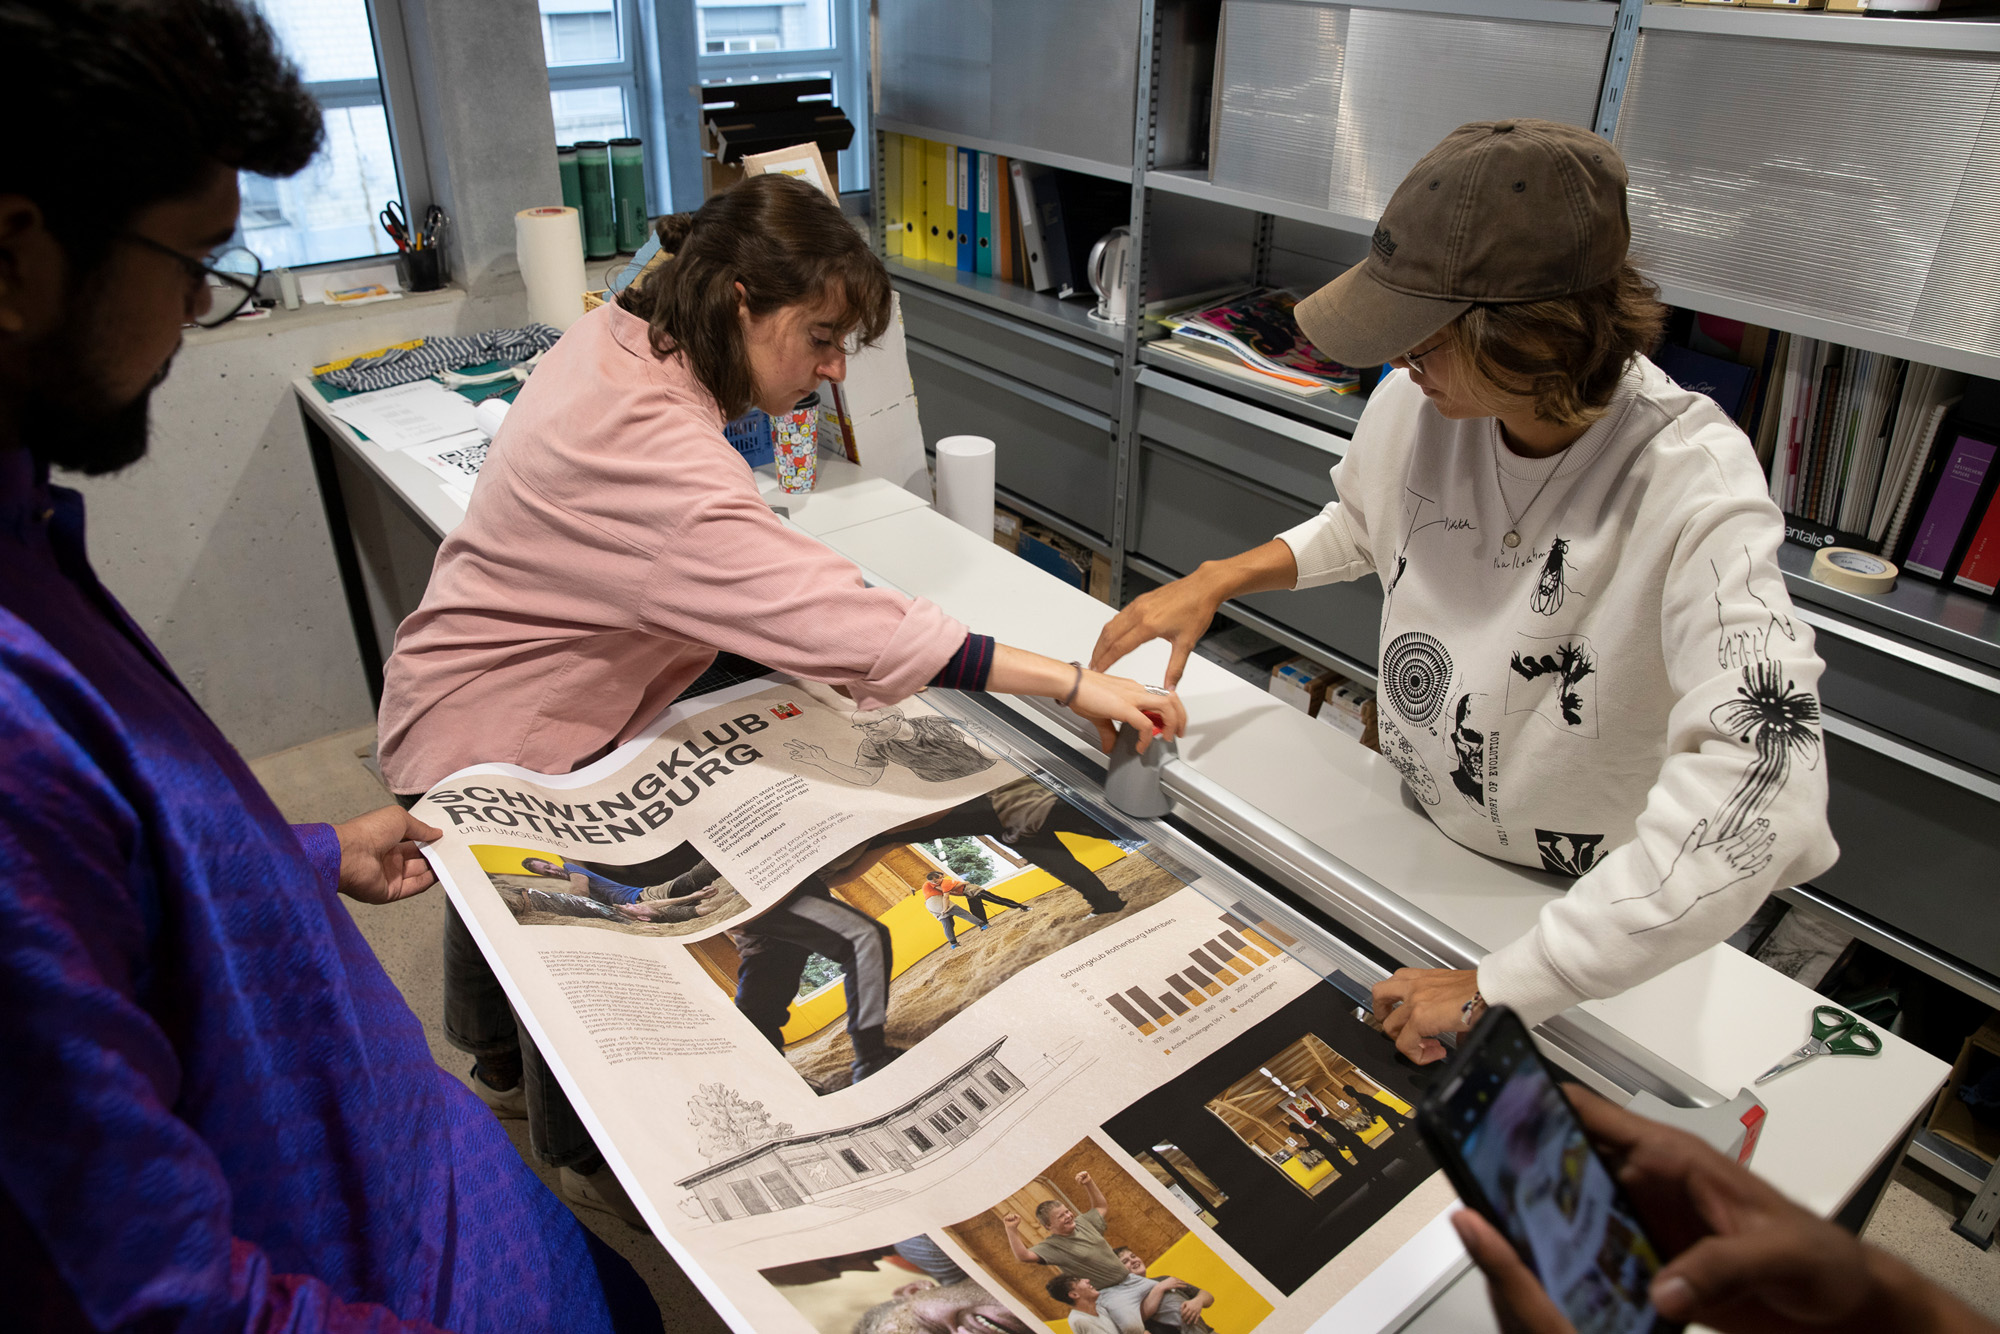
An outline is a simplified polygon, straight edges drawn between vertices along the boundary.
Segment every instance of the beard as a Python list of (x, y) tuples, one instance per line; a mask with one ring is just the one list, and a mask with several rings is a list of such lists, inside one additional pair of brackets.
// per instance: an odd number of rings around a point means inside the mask
[(169, 372), (171, 356), (141, 392), (124, 404), (110, 404), (95, 365), (92, 339), (84, 320), (74, 314), (48, 339), (37, 374), (19, 410), (20, 437), (34, 455), (53, 467), (93, 477), (117, 472), (141, 459), (148, 449), (150, 397)]

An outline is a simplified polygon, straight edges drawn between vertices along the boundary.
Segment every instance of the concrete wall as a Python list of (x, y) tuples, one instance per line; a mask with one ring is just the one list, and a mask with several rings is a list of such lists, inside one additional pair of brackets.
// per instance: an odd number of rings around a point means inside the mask
[(555, 152), (555, 133), (537, 0), (402, 0), (402, 13), (430, 177), (431, 195), (452, 221), (445, 242), (446, 259), (456, 279), (476, 297), (505, 289), (519, 272), (514, 253), (514, 215), (519, 209), (562, 202)]
[(242, 754), (255, 757), (373, 720), (291, 382), (314, 364), (420, 335), (512, 326), (525, 320), (525, 297), (516, 293), (471, 301), (456, 291), (343, 311), (316, 309), (209, 332), (193, 332), (153, 401), (153, 441), (150, 456), (118, 476), (96, 479), (60, 478), (88, 497), (90, 549), (99, 572)]
[[(100, 571), (239, 750), (254, 757), (371, 721), (372, 715), (291, 383), (314, 365), (420, 335), (516, 326), (527, 319), (513, 248), (513, 215), (518, 209), (560, 201), (552, 116), (536, 0), (402, 0), (400, 21), (408, 40), (431, 195), (451, 216), (446, 255), (457, 290), (349, 310), (317, 307), (212, 331), (191, 331), (169, 379), (154, 395), (152, 455), (121, 476), (82, 482), (91, 512), (90, 546)], [(360, 496), (352, 514), (373, 558), (367, 572), (382, 637), (419, 594), (429, 566), (430, 546), (394, 508)]]

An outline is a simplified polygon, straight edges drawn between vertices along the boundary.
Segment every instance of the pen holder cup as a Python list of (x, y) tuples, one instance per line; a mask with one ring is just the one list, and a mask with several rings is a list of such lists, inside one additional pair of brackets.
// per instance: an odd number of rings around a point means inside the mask
[(786, 493), (798, 494), (813, 491), (816, 479), (817, 432), (819, 403), (816, 395), (790, 412), (773, 416), (775, 461), (781, 487)]
[(404, 290), (410, 292), (425, 292), (439, 290), (443, 285), (442, 251), (437, 246), (399, 253), (395, 264), (399, 281)]

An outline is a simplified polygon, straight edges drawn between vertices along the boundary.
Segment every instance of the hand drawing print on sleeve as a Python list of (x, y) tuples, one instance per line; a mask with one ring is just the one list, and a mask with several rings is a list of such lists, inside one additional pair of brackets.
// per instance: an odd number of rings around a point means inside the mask
[(1783, 662), (1775, 661), (1751, 664), (1743, 669), (1744, 684), (1737, 688), (1738, 697), (1710, 710), (1711, 725), (1755, 747), (1755, 757), (1717, 813), (1714, 821), (1717, 837), (1733, 836), (1772, 802), (1786, 782), (1795, 750), (1809, 769), (1816, 767), (1820, 749), (1818, 700), (1811, 692), (1799, 690), (1785, 675)]
[(1677, 892), (1691, 895), (1685, 907), (1671, 919), (1627, 933), (1634, 936), (1678, 922), (1700, 903), (1726, 889), (1763, 871), (1771, 863), (1777, 838), (1768, 821), (1760, 818), (1737, 833), (1710, 836), (1710, 823), (1706, 819), (1698, 821), (1684, 841), (1659, 890), (1612, 901), (1619, 903), (1654, 897), (1672, 886)]
[(1752, 586), (1753, 561), (1746, 545), (1742, 550), (1742, 592), (1747, 601), (1756, 604), (1756, 611), (1739, 604), (1732, 624), (1729, 605), (1734, 599), (1735, 560), (1730, 558), (1731, 570), (1727, 574), (1711, 560), (1711, 569), (1717, 580), (1713, 598), (1718, 626), (1717, 659), (1722, 667), (1740, 667), (1771, 660), (1774, 636), (1781, 635), (1787, 643), (1797, 644), (1797, 631), (1790, 617), (1780, 614)]
[(1486, 750), (1485, 735), (1478, 727), (1469, 725), (1468, 721), (1474, 695), (1468, 693), (1461, 696), (1455, 706), (1450, 736), (1457, 762), (1450, 776), (1454, 786), (1465, 799), (1477, 809), (1485, 810)]
[[(1581, 636), (1567, 636), (1553, 640), (1522, 636), (1528, 647), (1511, 654), (1506, 712), (1536, 712), (1568, 734), (1593, 738), (1598, 734), (1596, 710), (1596, 661), (1587, 639)], [(1542, 644), (1554, 644), (1553, 649), (1536, 649)]]

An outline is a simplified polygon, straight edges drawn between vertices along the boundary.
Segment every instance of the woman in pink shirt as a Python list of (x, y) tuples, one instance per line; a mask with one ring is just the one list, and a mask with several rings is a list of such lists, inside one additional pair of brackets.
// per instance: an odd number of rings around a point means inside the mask
[[(1153, 733), (1146, 710), (1162, 716), (1165, 736), (1179, 736), (1186, 718), (1177, 697), (974, 635), (927, 600), (865, 585), (855, 565), (774, 516), (722, 426), (752, 406), (783, 414), (825, 380), (843, 379), (847, 348), (879, 338), (893, 314), (888, 276), (861, 236), (823, 193), (790, 177), (754, 176), (687, 214), (660, 222), (661, 243), (675, 256), (570, 328), (527, 382), (494, 441), (465, 519), (442, 545), (421, 607), (402, 624), (385, 675), (378, 758), (391, 790), (411, 799), (464, 765), (499, 761), (553, 774), (574, 770), (636, 735), (725, 651), (848, 691), (863, 710), (892, 705), (928, 684), (1053, 697), (1097, 724), (1108, 749), (1119, 720)], [(531, 1138), (572, 1199), (636, 1218), (582, 1127), (515, 1026), (504, 995), (454, 911), (446, 929), (446, 1036), (475, 1057), (474, 1088), (503, 1114), (531, 1108)], [(894, 1057), (879, 1032), (854, 1032), (858, 1077)]]

